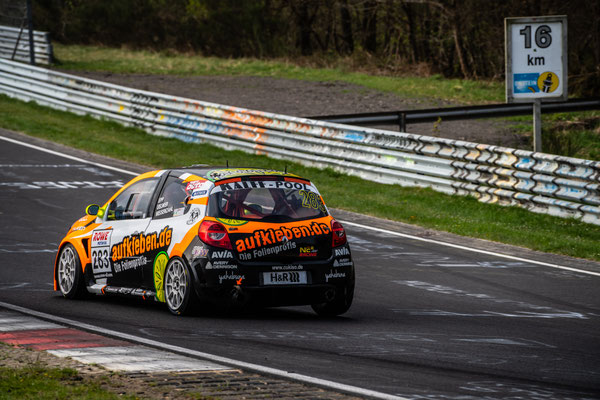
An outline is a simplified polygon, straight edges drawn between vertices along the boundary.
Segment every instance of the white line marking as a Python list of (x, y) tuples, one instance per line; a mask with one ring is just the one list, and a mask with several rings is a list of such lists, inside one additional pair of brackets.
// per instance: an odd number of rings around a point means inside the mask
[(62, 153), (31, 144), (2, 136), (0, 136), (0, 139), (16, 144), (35, 149), (44, 152), (58, 156), (84, 163), (93, 165), (107, 169), (126, 174), (134, 176), (139, 174), (134, 172), (110, 166), (105, 164), (94, 162), (73, 156)]
[(5, 313), (0, 313), (0, 332), (12, 332), (26, 330), (56, 329), (63, 328), (63, 326), (55, 324), (19, 314), (15, 314), (9, 315)]
[(387, 400), (409, 400), (405, 398), (375, 391), (300, 374), (285, 371), (278, 369), (232, 359), (190, 349), (163, 343), (157, 341), (136, 336), (56, 316), (3, 302), (0, 302), (0, 306), (15, 311), (52, 321), (58, 323), (101, 334), (126, 340), (177, 353), (200, 358), (227, 365), (280, 377), (287, 379), (315, 385), (340, 391), (353, 394)]
[(503, 254), (485, 250), (478, 249), (431, 239), (422, 238), (420, 237), (388, 230), (380, 228), (372, 227), (348, 221), (338, 220), (343, 224), (358, 227), (364, 229), (401, 237), (420, 241), (467, 251), (494, 256), (543, 266), (582, 273), (596, 276), (600, 276), (600, 273), (584, 270), (558, 265), (534, 260), (513, 256)]
[[(600, 277), (600, 273), (584, 270), (548, 263), (489, 251), (472, 248), (464, 246), (420, 237), (379, 228), (372, 227), (348, 221), (344, 221), (340, 220), (341, 223), (361, 228), (366, 230), (370, 230), (388, 234), (393, 236), (397, 236), (420, 241), (482, 254), (490, 255), (507, 259), (515, 260), (548, 267), (576, 272)], [(93, 162), (83, 159), (47, 149), (16, 140), (0, 136), (0, 139), (8, 141), (55, 155), (90, 164), (131, 175), (139, 175), (136, 173), (107, 165)]]

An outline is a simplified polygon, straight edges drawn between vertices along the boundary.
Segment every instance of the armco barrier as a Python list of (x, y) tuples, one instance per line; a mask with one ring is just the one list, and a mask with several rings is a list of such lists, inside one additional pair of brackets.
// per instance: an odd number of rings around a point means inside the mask
[(516, 205), (535, 211), (565, 217), (576, 217), (591, 223), (600, 224), (600, 162), (550, 155), (481, 144), (344, 125), (237, 108), (123, 87), (0, 59), (0, 92), (16, 98), (82, 114), (118, 121), (124, 124), (141, 127), (151, 134), (176, 138), (189, 142), (207, 142), (228, 149), (235, 149), (297, 161), (308, 165), (333, 168), (346, 173), (386, 183), (428, 187), (450, 194), (473, 195), (483, 202)]
[[(5, 26), (0, 25), (0, 58), (10, 59), (14, 57), (14, 60), (29, 62), (30, 58), (29, 45), (29, 30)], [(53, 49), (50, 41), (48, 32), (33, 31), (33, 37), (35, 57), (36, 63), (49, 65), (53, 59)]]

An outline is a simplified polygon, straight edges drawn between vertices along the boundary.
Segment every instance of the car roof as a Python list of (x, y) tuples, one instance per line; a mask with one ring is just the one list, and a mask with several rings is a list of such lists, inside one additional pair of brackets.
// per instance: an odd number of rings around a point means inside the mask
[(309, 182), (309, 180), (288, 172), (262, 168), (240, 167), (203, 166), (192, 166), (174, 169), (172, 170), (179, 172), (193, 174), (211, 181), (216, 182), (227, 179), (238, 178), (267, 176), (272, 177), (292, 178), (299, 179)]

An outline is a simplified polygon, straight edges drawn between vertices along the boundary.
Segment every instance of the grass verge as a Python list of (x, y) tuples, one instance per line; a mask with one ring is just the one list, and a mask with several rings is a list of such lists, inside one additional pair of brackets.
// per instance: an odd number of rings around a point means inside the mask
[(34, 365), (22, 368), (14, 368), (0, 367), (0, 399), (34, 399), (38, 400), (51, 399), (88, 399), (92, 400), (135, 399), (135, 396), (122, 396), (108, 391), (93, 383), (85, 382), (76, 370), (67, 368), (50, 368)]
[(185, 76), (200, 75), (258, 76), (328, 82), (341, 81), (354, 84), (381, 91), (391, 92), (402, 97), (415, 98), (426, 98), (464, 103), (500, 102), (504, 101), (504, 84), (497, 82), (445, 79), (438, 75), (427, 77), (403, 76), (388, 76), (374, 75), (348, 70), (342, 62), (334, 62), (329, 68), (310, 68), (297, 65), (297, 60), (288, 60), (228, 59), (162, 52), (140, 51), (92, 46), (62, 45), (57, 43), (53, 45), (55, 55), (60, 62), (59, 68), (68, 70), (105, 71), (117, 73), (164, 74)]
[[(127, 128), (115, 123), (58, 111), (37, 105), (0, 96), (0, 126), (81, 149), (157, 168), (165, 168), (202, 163), (220, 165), (249, 166), (282, 169), (287, 165), (288, 170), (311, 179), (319, 188), (329, 206), (423, 226), (429, 228), (521, 246), (537, 250), (596, 260), (600, 260), (600, 226), (588, 224), (572, 219), (565, 219), (534, 213), (515, 207), (505, 207), (480, 203), (471, 197), (449, 196), (427, 189), (401, 187), (397, 185), (384, 185), (341, 174), (329, 169), (322, 170), (293, 163), (245, 153), (240, 151), (228, 151), (206, 144), (189, 144), (178, 140), (152, 136), (139, 129)], [(90, 202), (101, 202), (105, 199), (90, 199)]]

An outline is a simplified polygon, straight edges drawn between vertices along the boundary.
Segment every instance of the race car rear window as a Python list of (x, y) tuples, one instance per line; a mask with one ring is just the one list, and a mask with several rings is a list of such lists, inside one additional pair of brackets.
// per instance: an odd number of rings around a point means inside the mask
[(282, 182), (269, 181), (265, 182), (238, 182), (216, 186), (211, 194), (209, 204), (208, 215), (221, 218), (262, 221), (267, 222), (283, 222), (322, 217), (327, 215), (327, 211), (317, 191), (311, 186), (304, 184), (289, 185), (285, 187)]

